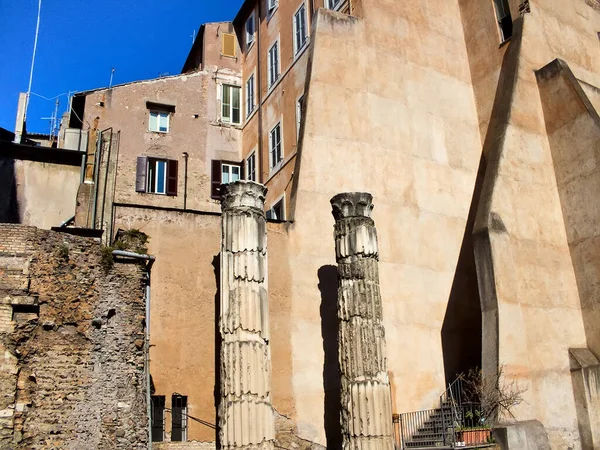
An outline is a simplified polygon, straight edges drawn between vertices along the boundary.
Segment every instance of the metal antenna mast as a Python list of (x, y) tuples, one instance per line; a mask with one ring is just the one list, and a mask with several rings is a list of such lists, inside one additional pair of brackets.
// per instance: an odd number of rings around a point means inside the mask
[(23, 121), (24, 125), (26, 123), (27, 113), (31, 91), (33, 75), (35, 59), (36, 55), (38, 38), (39, 32), (40, 20), (41, 14), (42, 0), (39, 0), (38, 6), (38, 10), (37, 21), (33, 52), (30, 72), (29, 83), (27, 92), (24, 116)]

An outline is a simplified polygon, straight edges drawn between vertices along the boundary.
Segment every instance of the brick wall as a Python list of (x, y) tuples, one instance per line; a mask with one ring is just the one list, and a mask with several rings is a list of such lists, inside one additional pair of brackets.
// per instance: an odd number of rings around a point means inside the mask
[(0, 224), (0, 448), (120, 449), (142, 449), (147, 447), (147, 429), (144, 364), (145, 307), (144, 302), (144, 269), (136, 264), (117, 264), (107, 273), (100, 267), (101, 245), (92, 240), (29, 227)]

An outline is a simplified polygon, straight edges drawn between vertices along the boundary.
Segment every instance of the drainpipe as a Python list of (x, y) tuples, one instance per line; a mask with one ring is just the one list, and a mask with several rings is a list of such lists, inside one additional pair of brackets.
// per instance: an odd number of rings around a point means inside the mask
[(187, 198), (187, 191), (188, 171), (188, 161), (189, 155), (187, 152), (183, 152), (184, 162), (184, 190), (183, 205), (183, 209), (186, 210)]
[(148, 422), (148, 450), (152, 450), (152, 438), (151, 415), (151, 398), (150, 389), (151, 385), (150, 381), (149, 358), (150, 334), (150, 311), (151, 289), (150, 280), (151, 268), (155, 260), (155, 256), (151, 255), (119, 250), (114, 250), (112, 253), (113, 256), (118, 256), (147, 261), (146, 268), (146, 275), (147, 277), (145, 307), (146, 332), (145, 355), (145, 367), (146, 389), (147, 412)]
[[(102, 206), (100, 220), (100, 229), (104, 229), (104, 217), (106, 201), (106, 193), (107, 187), (108, 177), (110, 166), (109, 167), (111, 154), (113, 137), (113, 131), (111, 127), (109, 142), (109, 146), (107, 156), (106, 168), (105, 173), (103, 189)], [(107, 238), (107, 242), (110, 242), (112, 236), (109, 235)]]

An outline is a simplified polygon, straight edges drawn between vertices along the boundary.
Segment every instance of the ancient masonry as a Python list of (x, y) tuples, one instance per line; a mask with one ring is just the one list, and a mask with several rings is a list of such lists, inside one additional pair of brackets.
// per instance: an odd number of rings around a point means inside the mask
[(374, 223), (370, 216), (373, 208), (371, 195), (367, 193), (343, 193), (331, 198), (332, 210), (335, 219), (334, 236), (339, 276), (338, 303), (339, 336), (338, 341), (341, 376), (341, 422), (344, 450), (393, 450), (391, 395), (387, 369), (385, 338), (382, 314), (382, 304), (379, 289), (377, 234)]
[(222, 186), (222, 215), (220, 331), (221, 337), (220, 364), (220, 391), (219, 420), (221, 449), (274, 449), (274, 416), (270, 398), (271, 359), (269, 345), (269, 325), (268, 320), (266, 224), (264, 211), (265, 187), (257, 183), (241, 181)]
[(93, 240), (35, 228), (8, 224), (0, 224), (0, 449), (7, 449), (146, 449), (148, 440), (144, 367), (145, 306), (144, 302), (145, 270), (136, 264), (116, 264), (107, 274), (101, 267), (101, 245)]

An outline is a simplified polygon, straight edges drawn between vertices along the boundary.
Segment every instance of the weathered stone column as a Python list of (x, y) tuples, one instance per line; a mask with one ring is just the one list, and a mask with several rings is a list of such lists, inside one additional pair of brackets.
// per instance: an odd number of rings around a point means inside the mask
[(271, 361), (269, 345), (269, 323), (268, 319), (266, 221), (263, 209), (266, 191), (265, 186), (251, 182), (239, 181), (221, 186), (222, 195), (221, 276), (220, 328), (221, 340), (220, 363), (220, 401), (219, 410), (220, 443), (222, 449), (274, 449), (274, 419), (270, 396)]
[(331, 200), (335, 221), (334, 234), (339, 276), (338, 303), (339, 336), (338, 341), (341, 376), (341, 422), (344, 450), (393, 450), (391, 398), (386, 359), (385, 332), (382, 320), (382, 306), (379, 288), (377, 235), (374, 223), (370, 216), (373, 208), (371, 195), (367, 193), (345, 193), (334, 196)]

